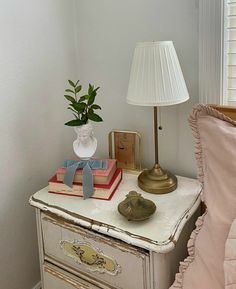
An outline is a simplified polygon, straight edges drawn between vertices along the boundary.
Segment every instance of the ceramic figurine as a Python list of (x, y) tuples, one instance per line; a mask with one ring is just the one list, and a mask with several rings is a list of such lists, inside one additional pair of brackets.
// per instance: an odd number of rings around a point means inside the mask
[(97, 140), (94, 136), (93, 133), (93, 126), (89, 123), (86, 124), (81, 126), (79, 126), (74, 128), (75, 131), (77, 135), (77, 139), (73, 142), (73, 148), (75, 153), (79, 158), (86, 159), (91, 158), (95, 153), (97, 146)]

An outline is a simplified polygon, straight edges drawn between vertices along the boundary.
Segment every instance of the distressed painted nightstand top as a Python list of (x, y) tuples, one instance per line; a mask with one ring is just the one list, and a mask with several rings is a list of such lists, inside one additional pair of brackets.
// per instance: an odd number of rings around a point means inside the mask
[[(160, 253), (167, 253), (173, 249), (185, 224), (197, 209), (200, 203), (200, 194), (201, 188), (200, 184), (197, 180), (184, 177), (178, 177), (178, 189), (168, 194), (158, 195), (147, 193), (141, 190), (137, 185), (137, 174), (133, 173), (124, 173), (123, 178), (118, 190), (110, 201), (91, 199), (84, 200), (80, 197), (76, 197), (52, 194), (48, 194), (47, 187), (39, 191), (32, 196), (30, 200), (31, 205), (45, 211), (53, 213), (77, 224), (81, 226), (121, 240), (135, 246)], [(117, 207), (120, 202), (124, 199), (127, 193), (132, 190), (135, 190), (140, 193), (146, 198), (151, 200), (156, 204), (157, 208), (156, 212), (150, 219), (140, 222), (129, 222), (118, 212)]]

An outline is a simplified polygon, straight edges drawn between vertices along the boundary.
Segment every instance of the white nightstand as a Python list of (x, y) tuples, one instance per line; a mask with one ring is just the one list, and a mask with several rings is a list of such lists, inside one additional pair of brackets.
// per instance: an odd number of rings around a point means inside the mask
[[(107, 288), (138, 289), (165, 289), (169, 288), (178, 269), (178, 262), (186, 256), (186, 243), (193, 228), (197, 210), (200, 203), (200, 195), (201, 187), (197, 180), (182, 177), (178, 177), (178, 187), (176, 191), (163, 195), (156, 195), (143, 192), (137, 185), (137, 175), (125, 173), (121, 184), (111, 201), (105, 201), (92, 199), (84, 200), (78, 197), (49, 194), (46, 187), (33, 195), (30, 200), (30, 204), (36, 208), (42, 282), (42, 289)], [(135, 190), (156, 203), (157, 209), (154, 215), (148, 220), (141, 222), (129, 222), (117, 212), (117, 206), (125, 197), (130, 190)]]

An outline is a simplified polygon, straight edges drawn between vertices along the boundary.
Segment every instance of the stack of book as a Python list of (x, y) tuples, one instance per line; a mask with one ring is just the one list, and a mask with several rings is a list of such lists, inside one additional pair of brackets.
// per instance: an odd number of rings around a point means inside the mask
[[(108, 159), (108, 164), (107, 169), (94, 169), (92, 170), (94, 185), (94, 192), (92, 198), (107, 200), (110, 200), (118, 187), (122, 179), (122, 169), (117, 168), (117, 163), (115, 159)], [(65, 167), (61, 167), (57, 169), (56, 173), (49, 181), (49, 193), (69, 195), (72, 196), (83, 196), (83, 187), (82, 180), (83, 176), (82, 169), (77, 169), (75, 175), (72, 188), (63, 183), (65, 173), (66, 169)]]

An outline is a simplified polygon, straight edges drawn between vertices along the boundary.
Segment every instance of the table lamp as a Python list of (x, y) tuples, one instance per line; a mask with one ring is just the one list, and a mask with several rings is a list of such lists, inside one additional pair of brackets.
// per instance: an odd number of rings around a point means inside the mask
[(172, 192), (177, 188), (177, 178), (169, 172), (162, 169), (159, 164), (158, 149), (158, 132), (157, 107), (179, 104), (188, 100), (189, 96), (177, 55), (172, 41), (163, 41), (159, 42), (143, 42), (136, 45), (131, 69), (129, 85), (127, 97), (127, 103), (134, 105), (145, 106), (150, 106), (154, 107), (154, 131), (155, 153), (155, 163), (153, 168), (149, 170), (144, 170), (138, 177), (138, 184), (140, 188), (147, 192), (161, 194)]

